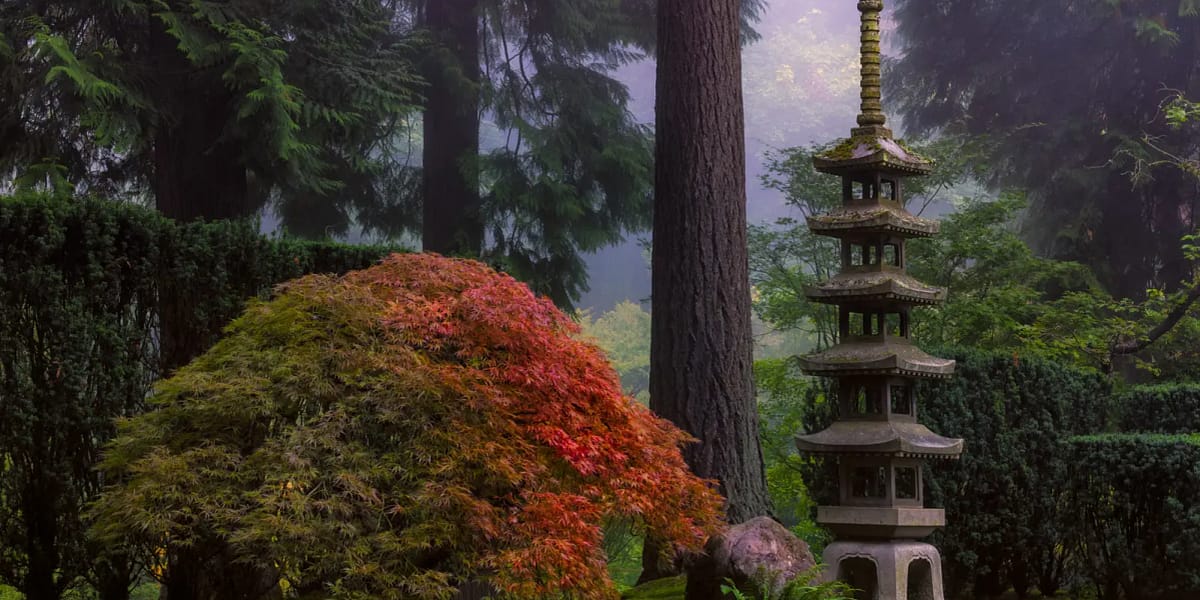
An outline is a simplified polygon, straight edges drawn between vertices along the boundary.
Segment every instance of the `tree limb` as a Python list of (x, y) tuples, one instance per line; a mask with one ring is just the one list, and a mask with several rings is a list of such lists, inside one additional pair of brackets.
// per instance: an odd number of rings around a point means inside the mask
[(1158, 339), (1167, 333), (1181, 320), (1200, 297), (1200, 281), (1196, 281), (1188, 292), (1184, 299), (1156, 326), (1145, 335), (1135, 339), (1120, 340), (1114, 343), (1110, 350), (1111, 357), (1133, 354), (1139, 352), (1152, 344)]

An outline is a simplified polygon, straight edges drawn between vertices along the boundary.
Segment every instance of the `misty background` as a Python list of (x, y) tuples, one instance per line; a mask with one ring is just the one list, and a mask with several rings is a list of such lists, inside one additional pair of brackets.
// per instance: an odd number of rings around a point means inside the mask
[[(859, 14), (854, 2), (834, 0), (775, 0), (770, 2), (761, 22), (756, 27), (762, 38), (746, 46), (743, 53), (743, 84), (746, 120), (746, 140), (748, 219), (752, 225), (790, 215), (782, 194), (762, 186), (767, 151), (826, 142), (848, 135), (858, 111), (859, 58), (858, 51)], [(645, 301), (650, 297), (650, 271), (640, 239), (649, 239), (649, 231), (588, 257), (590, 291), (584, 294), (578, 305), (598, 315), (624, 300)], [(654, 123), (655, 65), (651, 59), (622, 68), (617, 77), (630, 89), (630, 108), (641, 123)], [(885, 13), (885, 48), (889, 41), (890, 20)], [(896, 125), (894, 113), (889, 111), (890, 124)]]

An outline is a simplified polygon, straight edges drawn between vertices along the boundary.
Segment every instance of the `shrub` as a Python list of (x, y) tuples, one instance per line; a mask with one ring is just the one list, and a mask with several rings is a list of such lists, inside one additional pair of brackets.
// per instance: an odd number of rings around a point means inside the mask
[(341, 277), (309, 276), (281, 287), (275, 300), (254, 303), (215, 347), (156, 388), (153, 412), (125, 421), (103, 464), (108, 477), (121, 482), (104, 493), (95, 510), (99, 540), (135, 546), (150, 560), (162, 547), (169, 587), (173, 557), (188, 553), (227, 554), (237, 563), (273, 570), (298, 593), (321, 590), (337, 598), (446, 598), (461, 584), (481, 579), (512, 598), (616, 597), (601, 550), (601, 524), (610, 517), (634, 519), (646, 533), (667, 541), (665, 550), (696, 550), (719, 523), (720, 500), (711, 487), (689, 473), (677, 448), (687, 436), (622, 394), (617, 377), (599, 349), (572, 337), (578, 328), (546, 299), (536, 298), (525, 286), (480, 264), (425, 255), (394, 255), (378, 266)]
[[(929, 539), (943, 551), (947, 597), (964, 597), (969, 589), (977, 598), (997, 595), (1012, 587), (1023, 593), (1034, 586), (1049, 596), (1069, 579), (1075, 535), (1066, 521), (1070, 508), (1068, 501), (1070, 464), (1064, 458), (1066, 440), (1074, 435), (1103, 431), (1110, 411), (1109, 383), (1100, 375), (1062, 366), (1050, 361), (975, 350), (951, 349), (933, 353), (958, 360), (957, 374), (951, 381), (925, 382), (918, 386), (918, 419), (942, 436), (966, 438), (965, 452), (958, 462), (927, 462), (925, 480), (926, 506), (946, 508), (947, 526)], [(831, 461), (815, 461), (807, 466), (806, 483), (821, 503), (836, 502), (836, 471)], [(804, 420), (806, 432), (824, 428), (831, 419), (835, 404), (817, 396)]]
[(1066, 461), (1081, 468), (1070, 469), (1072, 526), (1080, 533), (1079, 545), (1085, 570), (1095, 584), (1100, 600), (1186, 599), (1200, 597), (1200, 505), (1195, 500), (1200, 497), (1200, 435), (1120, 434), (1071, 438)]
[(29, 194), (0, 198), (0, 466), (0, 580), (34, 597), (54, 597), (87, 579), (102, 597), (123, 597), (135, 576), (117, 556), (101, 559), (102, 549), (86, 544), (80, 511), (98, 492), (101, 481), (94, 469), (100, 447), (114, 432), (113, 419), (142, 411), (148, 389), (163, 368), (180, 364), (209, 346), (225, 324), (240, 312), (247, 298), (267, 292), (277, 282), (309, 272), (340, 272), (369, 265), (384, 255), (384, 248), (266, 239), (245, 223), (177, 224), (142, 206), (96, 200), (61, 200)]
[(1119, 431), (1171, 434), (1188, 433), (1200, 431), (1200, 384), (1170, 384), (1168, 385), (1138, 386), (1130, 389), (1120, 397), (1121, 418)]
[(938, 354), (958, 360), (956, 376), (948, 382), (929, 382), (919, 386), (919, 420), (941, 435), (966, 439), (965, 451), (960, 461), (932, 464), (926, 483), (927, 505), (945, 507), (948, 527), (934, 534), (932, 541), (941, 548), (945, 559), (948, 590), (972, 588), (976, 597), (996, 596), (1012, 586), (1022, 593), (1035, 586), (1047, 597), (1066, 583), (1074, 535), (1066, 521), (1073, 509), (1067, 500), (1072, 462), (1063, 460), (1068, 437), (1105, 430), (1110, 408), (1110, 385), (1102, 376), (1047, 360), (970, 350), (949, 350)]

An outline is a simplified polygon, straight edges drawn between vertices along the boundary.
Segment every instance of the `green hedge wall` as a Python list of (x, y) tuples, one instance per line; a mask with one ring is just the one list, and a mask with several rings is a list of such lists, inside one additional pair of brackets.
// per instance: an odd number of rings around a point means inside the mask
[(1200, 384), (1171, 384), (1169, 385), (1139, 386), (1130, 389), (1120, 396), (1120, 431), (1170, 434), (1200, 432)]
[[(926, 463), (926, 506), (946, 508), (948, 525), (929, 539), (942, 550), (947, 597), (991, 598), (1011, 588), (1052, 592), (1070, 582), (1071, 536), (1066, 520), (1070, 465), (1062, 459), (1069, 437), (1105, 430), (1112, 410), (1110, 384), (1100, 375), (1067, 367), (1048, 361), (969, 349), (937, 349), (932, 353), (959, 361), (956, 374), (951, 381), (924, 382), (918, 386), (918, 419), (943, 436), (966, 438), (965, 454), (959, 461)], [(804, 481), (820, 503), (836, 500), (836, 469), (831, 461), (807, 461)], [(806, 432), (820, 430), (831, 421), (833, 402), (811, 402), (803, 419)], [(829, 393), (827, 382), (819, 379), (815, 387), (818, 396)]]
[[(946, 508), (948, 525), (929, 539), (942, 550), (948, 598), (995, 598), (1012, 588), (1025, 593), (1037, 589), (1047, 596), (1062, 588), (1093, 589), (1098, 600), (1179, 600), (1200, 598), (1200, 432), (1200, 385), (1139, 386), (1115, 395), (1106, 377), (1043, 360), (975, 350), (951, 349), (932, 352), (959, 361), (955, 378), (946, 382), (924, 382), (919, 387), (919, 419), (941, 435), (966, 438), (965, 455), (957, 462), (930, 463), (926, 481), (926, 505)], [(803, 419), (806, 431), (820, 430), (830, 422), (832, 403), (816, 401), (828, 393), (824, 380), (812, 383)], [(821, 502), (830, 502), (836, 487), (833, 465), (812, 460), (805, 463), (807, 486)]]
[(1070, 533), (1064, 523), (1070, 511), (1066, 501), (1071, 464), (1060, 460), (1070, 436), (1104, 431), (1110, 409), (1111, 391), (1107, 380), (1098, 374), (1081, 371), (1049, 361), (971, 350), (943, 350), (935, 353), (959, 361), (955, 377), (947, 382), (926, 382), (918, 387), (918, 419), (943, 436), (966, 438), (965, 455), (958, 461), (931, 465), (932, 476), (926, 482), (927, 505), (946, 507), (948, 526), (932, 537), (944, 554), (948, 587), (956, 598), (968, 587), (978, 597), (991, 597), (1011, 587), (1024, 591), (1036, 587), (1047, 595), (1066, 583)]
[(1180, 600), (1200, 598), (1200, 435), (1121, 434), (1072, 438), (1064, 462), (1071, 465), (1070, 527), (1078, 534), (1079, 563), (1096, 586), (1098, 600)]
[(81, 512), (102, 485), (92, 467), (104, 442), (113, 434), (113, 419), (138, 412), (151, 385), (163, 371), (185, 363), (211, 345), (249, 297), (268, 293), (276, 283), (312, 272), (338, 272), (365, 267), (377, 261), (389, 249), (263, 238), (248, 223), (177, 224), (142, 206), (97, 200), (63, 201), (37, 195), (0, 198), (0, 466), (0, 580), (36, 597), (52, 597), (88, 578), (91, 587), (116, 593), (134, 576), (115, 558), (87, 546)]

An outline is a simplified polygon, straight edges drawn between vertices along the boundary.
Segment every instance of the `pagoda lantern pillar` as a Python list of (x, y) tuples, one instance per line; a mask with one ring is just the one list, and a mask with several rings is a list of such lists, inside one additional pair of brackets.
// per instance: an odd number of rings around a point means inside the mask
[(963, 449), (963, 440), (942, 437), (921, 424), (914, 388), (919, 379), (947, 379), (953, 374), (955, 362), (929, 355), (912, 343), (910, 323), (911, 310), (944, 302), (946, 290), (924, 284), (908, 274), (906, 244), (912, 239), (937, 235), (940, 224), (907, 212), (904, 179), (929, 174), (933, 164), (896, 141), (886, 125), (880, 93), (879, 17), (882, 0), (863, 0), (857, 5), (862, 13), (862, 112), (850, 136), (828, 152), (813, 157), (816, 170), (842, 179), (842, 205), (832, 212), (807, 219), (811, 232), (841, 240), (841, 271), (831, 279), (805, 290), (809, 300), (838, 306), (839, 329), (838, 344), (823, 352), (800, 358), (801, 367), (808, 374), (836, 379), (837, 419), (824, 431), (797, 436), (799, 451), (837, 460), (839, 493), (838, 504), (818, 507), (818, 522), (831, 530), (837, 539), (825, 549), (826, 578), (847, 581), (863, 600), (943, 600), (940, 554), (936, 548), (919, 540), (945, 524), (944, 510), (924, 507), (923, 481), (925, 460), (957, 459)]

